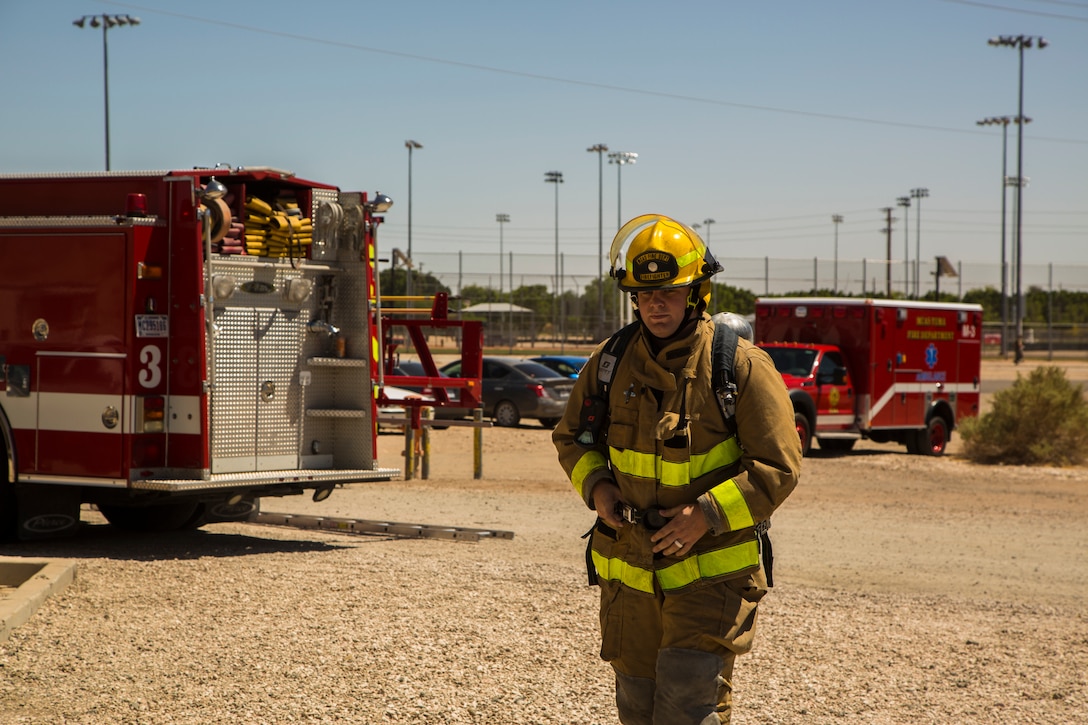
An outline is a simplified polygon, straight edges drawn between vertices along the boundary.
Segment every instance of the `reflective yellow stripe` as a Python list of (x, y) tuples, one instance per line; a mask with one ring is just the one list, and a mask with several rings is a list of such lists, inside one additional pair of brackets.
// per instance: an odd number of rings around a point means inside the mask
[(658, 480), (661, 485), (676, 487), (688, 485), (691, 481), (734, 462), (740, 458), (741, 452), (735, 436), (719, 443), (706, 453), (692, 455), (688, 462), (672, 462), (663, 460), (656, 454), (611, 448), (609, 454), (614, 470), (625, 475)]
[(729, 547), (692, 556), (663, 569), (657, 570), (657, 578), (663, 590), (668, 591), (679, 589), (693, 583), (702, 578), (712, 578), (736, 572), (759, 565), (759, 549), (756, 540), (733, 545)]
[(677, 258), (677, 265), (679, 269), (682, 269), (698, 259), (702, 256), (703, 252), (697, 249), (694, 249), (688, 253)]
[(656, 479), (657, 467), (659, 458), (656, 454), (610, 448), (609, 455), (614, 470), (625, 475), (652, 479)]
[(620, 559), (606, 557), (593, 550), (592, 557), (598, 576), (603, 579), (613, 581), (618, 581), (631, 588), (649, 593), (653, 593), (653, 572), (634, 566)]
[(735, 436), (716, 444), (708, 453), (691, 455), (691, 467), (692, 479), (698, 478), (715, 470), (731, 464), (738, 460), (741, 456), (741, 451)]
[(755, 522), (745, 499), (738, 487), (735, 479), (731, 479), (711, 489), (710, 493), (719, 504), (725, 516), (731, 530), (737, 530), (753, 526)]
[(579, 495), (583, 495), (583, 487), (586, 480), (590, 474), (599, 469), (607, 467), (604, 455), (597, 451), (588, 451), (580, 458), (571, 473), (571, 480)]

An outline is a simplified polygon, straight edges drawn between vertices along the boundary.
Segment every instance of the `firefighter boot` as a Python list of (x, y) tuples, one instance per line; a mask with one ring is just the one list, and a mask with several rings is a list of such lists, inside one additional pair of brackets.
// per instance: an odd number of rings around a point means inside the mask
[(690, 649), (669, 648), (660, 650), (657, 662), (657, 674), (653, 725), (719, 725), (730, 721), (731, 686), (722, 674), (725, 663), (722, 657), (714, 654)]
[(623, 674), (616, 670), (616, 700), (619, 719), (623, 725), (653, 725), (655, 683), (654, 679), (635, 677)]

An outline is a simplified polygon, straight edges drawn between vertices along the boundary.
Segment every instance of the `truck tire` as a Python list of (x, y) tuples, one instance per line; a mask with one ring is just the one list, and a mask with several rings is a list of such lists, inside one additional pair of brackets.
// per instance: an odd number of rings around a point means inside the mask
[(808, 419), (804, 414), (795, 411), (795, 427), (800, 440), (803, 457), (809, 455), (812, 439), (812, 427)]
[(947, 421), (939, 415), (934, 415), (928, 422), (926, 428), (918, 432), (915, 446), (917, 455), (942, 456), (945, 452), (949, 439), (949, 429)]
[[(13, 485), (8, 479), (7, 467), (5, 464), (0, 472), (0, 543), (12, 542), (17, 539), (18, 504)], [(0, 443), (0, 455), (4, 452), (2, 443)]]
[(98, 504), (99, 510), (111, 525), (121, 530), (140, 532), (153, 532), (172, 531), (188, 528), (198, 528), (200, 524), (196, 522), (203, 513), (203, 506), (196, 501), (167, 503), (147, 506), (137, 506), (106, 504)]

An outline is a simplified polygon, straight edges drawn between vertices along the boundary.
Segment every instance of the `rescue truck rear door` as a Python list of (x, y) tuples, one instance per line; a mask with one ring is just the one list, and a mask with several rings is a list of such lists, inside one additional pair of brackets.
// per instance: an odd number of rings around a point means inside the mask
[(854, 385), (842, 355), (837, 351), (826, 350), (822, 354), (818, 367), (815, 372), (816, 384), (817, 432), (845, 431), (853, 429), (855, 419), (855, 404)]

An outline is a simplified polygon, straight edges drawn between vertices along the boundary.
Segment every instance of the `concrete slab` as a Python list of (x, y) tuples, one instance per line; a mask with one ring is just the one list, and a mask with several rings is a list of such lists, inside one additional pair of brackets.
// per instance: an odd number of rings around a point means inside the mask
[(62, 592), (74, 579), (77, 566), (75, 561), (62, 559), (34, 560), (11, 557), (0, 557), (0, 641), (6, 640), (13, 630), (27, 621), (30, 617), (50, 596)]

